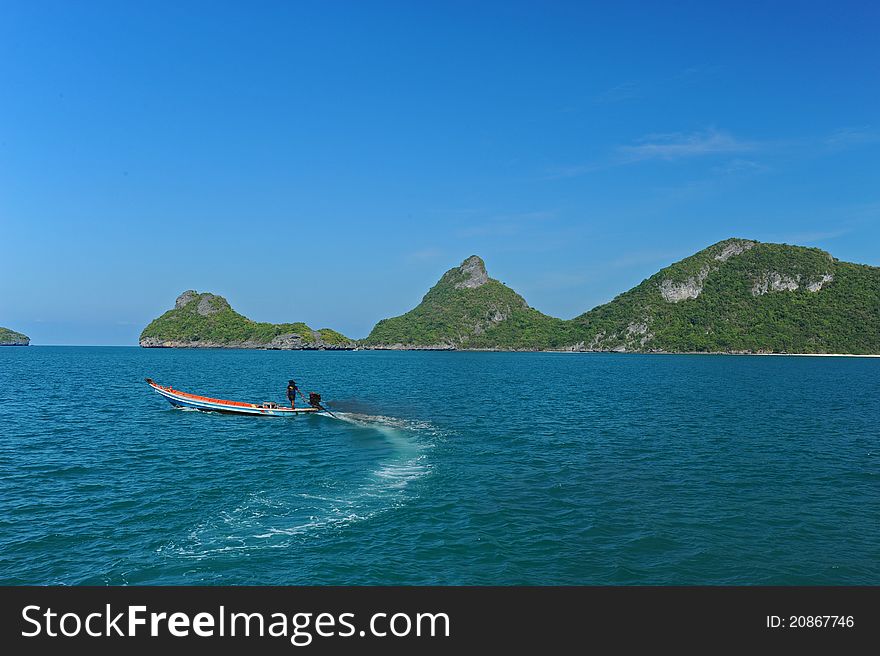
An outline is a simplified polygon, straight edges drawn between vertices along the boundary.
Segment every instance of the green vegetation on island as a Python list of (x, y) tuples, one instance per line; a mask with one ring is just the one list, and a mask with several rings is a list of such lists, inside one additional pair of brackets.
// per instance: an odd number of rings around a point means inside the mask
[(562, 347), (568, 342), (568, 322), (545, 315), (530, 307), (520, 295), (499, 281), (488, 277), (483, 260), (476, 256), (470, 256), (459, 266), (446, 272), (416, 308), (401, 316), (379, 321), (362, 344), (367, 347), (420, 348), (450, 349), (459, 348), (500, 349), (508, 350)]
[(672, 352), (740, 352), (880, 354), (880, 268), (841, 262), (819, 249), (728, 238), (662, 270), (610, 302), (570, 320), (556, 319), (529, 308), (522, 296), (487, 275), (482, 260), (475, 255), (445, 274), (417, 307), (402, 316), (380, 321), (363, 343), (367, 348), (426, 348)]
[(0, 346), (28, 346), (30, 341), (29, 337), (23, 334), (4, 327), (0, 327)]
[(500, 282), (488, 277), (482, 258), (471, 256), (459, 266), (446, 272), (435, 286), (431, 288), (417, 307), (401, 316), (380, 321), (363, 342), (365, 347), (386, 346), (400, 348), (429, 348), (442, 349), (465, 348), (532, 348), (535, 343), (549, 344), (556, 338), (564, 322), (545, 315), (529, 307), (521, 296)]
[(353, 348), (354, 342), (338, 332), (327, 328), (313, 330), (303, 322), (276, 324), (253, 321), (234, 311), (224, 297), (208, 293), (199, 293), (191, 290), (179, 295), (174, 307), (150, 323), (142, 332), (139, 342), (143, 347), (213, 347), (291, 349), (314, 349), (318, 348), (339, 349)]
[(354, 341), (339, 332), (329, 328), (323, 328), (316, 331), (321, 341), (326, 345), (344, 348), (351, 348), (355, 345)]
[(880, 268), (841, 262), (820, 249), (729, 238), (667, 267), (607, 303), (569, 320), (551, 317), (529, 307), (521, 295), (487, 274), (483, 260), (475, 255), (444, 274), (414, 309), (400, 316), (379, 321), (366, 339), (356, 342), (331, 329), (313, 330), (304, 323), (275, 324), (255, 322), (235, 312), (223, 297), (187, 291), (178, 298), (175, 307), (146, 326), (139, 341), (145, 347), (216, 347), (302, 349), (321, 348), (438, 349), (535, 350), (662, 352), (840, 353), (880, 354)]
[(687, 352), (849, 353), (858, 354), (880, 353), (880, 268), (839, 262), (820, 249), (733, 239), (723, 241), (668, 267), (611, 301), (572, 320), (582, 347), (604, 350)]

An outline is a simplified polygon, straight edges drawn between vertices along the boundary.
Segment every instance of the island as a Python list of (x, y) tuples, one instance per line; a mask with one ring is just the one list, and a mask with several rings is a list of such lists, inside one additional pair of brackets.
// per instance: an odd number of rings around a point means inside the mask
[(23, 334), (4, 327), (0, 327), (0, 346), (28, 346), (30, 343), (30, 338)]
[(143, 330), (139, 340), (140, 346), (147, 348), (237, 348), (287, 350), (345, 350), (355, 348), (355, 342), (338, 332), (328, 328), (316, 330), (301, 322), (276, 324), (253, 321), (234, 311), (226, 299), (218, 295), (190, 290), (184, 292), (176, 299), (175, 307), (154, 320)]
[(500, 282), (489, 277), (482, 259), (474, 255), (445, 273), (417, 307), (403, 315), (379, 321), (360, 346), (369, 349), (517, 350), (549, 350), (656, 353), (729, 353), (880, 354), (880, 268), (839, 261), (821, 249), (732, 238), (719, 242), (663, 269), (607, 303), (568, 320), (551, 317), (529, 307), (524, 298)]
[(332, 329), (313, 330), (304, 323), (257, 323), (235, 312), (223, 297), (189, 290), (178, 297), (175, 307), (147, 325), (140, 337), (141, 347), (202, 347), (270, 349), (461, 350), (670, 353), (817, 354), (880, 355), (880, 268), (840, 261), (821, 249), (730, 237), (661, 270), (608, 302), (570, 319), (555, 318), (533, 308), (514, 290), (488, 275), (484, 260), (474, 254), (445, 273), (416, 307), (402, 315), (379, 321), (364, 340), (353, 340)]

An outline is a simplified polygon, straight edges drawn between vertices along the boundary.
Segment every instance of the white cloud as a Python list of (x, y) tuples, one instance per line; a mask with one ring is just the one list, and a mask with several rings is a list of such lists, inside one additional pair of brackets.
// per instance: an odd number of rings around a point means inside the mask
[(619, 102), (639, 98), (641, 94), (639, 85), (633, 82), (624, 82), (613, 87), (597, 95), (594, 102), (598, 104), (603, 104)]
[[(629, 145), (618, 146), (607, 159), (550, 169), (544, 179), (551, 180), (577, 177), (594, 172), (645, 161), (663, 161), (667, 162), (704, 156), (737, 154), (757, 150), (766, 144), (739, 139), (726, 132), (711, 128), (706, 130), (687, 133), (672, 133), (650, 134)], [(726, 165), (713, 171), (718, 174), (757, 172), (767, 170), (763, 165), (747, 159), (733, 159)]]
[(713, 129), (689, 133), (670, 133), (649, 135), (641, 139), (634, 145), (622, 146), (617, 149), (619, 160), (623, 163), (631, 163), (650, 160), (661, 160), (670, 161), (707, 155), (736, 153), (754, 150), (757, 145), (753, 142), (743, 141), (725, 132)]
[(868, 127), (862, 127), (858, 128), (842, 128), (835, 131), (825, 139), (825, 144), (833, 148), (844, 148), (870, 144), (880, 142), (880, 131), (874, 130)]

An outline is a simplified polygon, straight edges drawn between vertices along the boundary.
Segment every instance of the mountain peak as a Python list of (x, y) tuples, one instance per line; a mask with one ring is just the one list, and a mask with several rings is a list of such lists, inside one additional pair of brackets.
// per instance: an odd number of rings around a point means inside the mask
[(489, 280), (484, 261), (478, 255), (472, 255), (464, 260), (457, 270), (461, 274), (466, 277), (455, 284), (455, 288), (460, 289), (474, 289), (486, 284)]
[(230, 307), (225, 298), (211, 293), (199, 293), (194, 290), (187, 290), (180, 295), (176, 300), (175, 305), (176, 310), (182, 309), (197, 300), (198, 303), (195, 309), (199, 315), (206, 316), (219, 312)]
[[(542, 330), (544, 320), (553, 320), (530, 308), (521, 296), (499, 281), (489, 278), (484, 261), (473, 254), (459, 265), (448, 270), (423, 298), (420, 304), (405, 314), (379, 321), (364, 342), (367, 347), (448, 349), (453, 348), (491, 346), (497, 333), (504, 333), (506, 340), (509, 333), (522, 329), (529, 335)], [(513, 342), (518, 345), (524, 340), (514, 335)]]
[(180, 309), (199, 296), (198, 292), (194, 290), (187, 290), (178, 296), (175, 303), (175, 309)]

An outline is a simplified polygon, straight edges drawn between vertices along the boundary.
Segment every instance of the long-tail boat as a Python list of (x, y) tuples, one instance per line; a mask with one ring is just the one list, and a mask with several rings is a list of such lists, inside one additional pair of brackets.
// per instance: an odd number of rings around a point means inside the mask
[(320, 394), (310, 393), (308, 406), (294, 408), (281, 406), (274, 402), (250, 403), (220, 399), (197, 395), (177, 390), (169, 386), (161, 386), (150, 378), (144, 379), (153, 390), (165, 398), (175, 407), (191, 408), (203, 411), (242, 415), (261, 416), (290, 416), (328, 411), (320, 405)]

